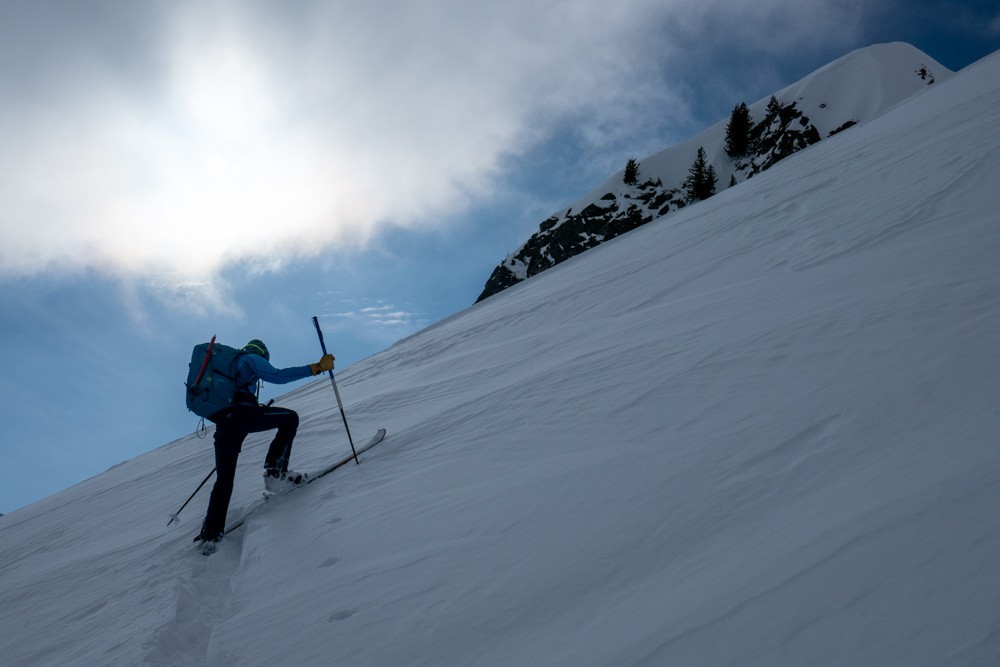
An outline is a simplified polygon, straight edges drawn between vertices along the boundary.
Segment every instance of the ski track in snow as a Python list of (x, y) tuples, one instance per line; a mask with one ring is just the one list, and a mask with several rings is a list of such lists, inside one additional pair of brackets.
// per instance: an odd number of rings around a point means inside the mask
[[(191, 542), (204, 514), (210, 483), (168, 529), (165, 521), (213, 464), (211, 442), (185, 437), (0, 520), (0, 660), (10, 664), (94, 665), (394, 664), (461, 665), (558, 664), (995, 664), (1000, 661), (1000, 459), (998, 455), (1000, 375), (1000, 238), (995, 203), (1000, 174), (1000, 55), (993, 55), (882, 116), (786, 159), (762, 175), (589, 251), (408, 338), (337, 376), (355, 435), (386, 425), (391, 436), (361, 460), (260, 509), (208, 559)], [(281, 400), (303, 416), (292, 457), (296, 468), (315, 470), (348, 448), (328, 382), (304, 385)], [(261, 491), (260, 468), (269, 435), (248, 437), (240, 458), (230, 520), (254, 505)]]
[(232, 578), (239, 568), (242, 550), (242, 530), (238, 530), (224, 541), (219, 551), (210, 558), (202, 556), (193, 542), (179, 562), (181, 572), (171, 576), (175, 578), (176, 613), (143, 644), (145, 652), (143, 664), (200, 665), (208, 664), (209, 648), (215, 624), (226, 615), (229, 604)]

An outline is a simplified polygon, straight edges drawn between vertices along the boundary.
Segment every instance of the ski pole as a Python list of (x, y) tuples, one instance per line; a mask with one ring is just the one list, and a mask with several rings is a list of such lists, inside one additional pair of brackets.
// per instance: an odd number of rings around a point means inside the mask
[[(348, 425), (340, 394), (332, 370), (329, 370), (329, 375), (336, 397), (345, 428), (356, 464), (360, 464), (353, 442)], [(313, 316), (312, 320), (316, 329), (324, 356), (328, 353), (325, 345), (324, 338), (318, 320), (318, 316)]]
[(211, 471), (199, 485), (191, 495), (175, 513), (171, 514), (167, 526), (169, 526), (177, 519), (179, 514), (207, 482), (211, 476), (215, 473), (216, 469), (214, 467)]

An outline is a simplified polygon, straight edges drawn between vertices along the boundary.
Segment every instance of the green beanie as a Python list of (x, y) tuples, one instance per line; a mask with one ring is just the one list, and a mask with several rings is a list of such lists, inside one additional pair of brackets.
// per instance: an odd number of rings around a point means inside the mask
[(243, 349), (245, 352), (261, 355), (264, 359), (269, 361), (269, 353), (265, 344), (260, 339), (252, 339)]

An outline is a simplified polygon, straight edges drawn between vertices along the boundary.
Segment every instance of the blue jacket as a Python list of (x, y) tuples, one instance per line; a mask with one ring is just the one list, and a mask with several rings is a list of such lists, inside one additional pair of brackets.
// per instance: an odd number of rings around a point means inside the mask
[(256, 395), (257, 383), (261, 380), (275, 384), (284, 384), (313, 376), (310, 366), (291, 367), (282, 369), (276, 369), (262, 356), (252, 353), (240, 355), (237, 359), (237, 368), (235, 378), (237, 391), (247, 392)]

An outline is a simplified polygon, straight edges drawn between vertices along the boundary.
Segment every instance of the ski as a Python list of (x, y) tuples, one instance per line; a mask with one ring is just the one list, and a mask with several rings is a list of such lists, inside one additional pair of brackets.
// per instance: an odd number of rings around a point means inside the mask
[[(350, 462), (355, 460), (355, 454), (352, 452), (328, 466), (312, 474), (306, 472), (306, 478), (303, 483), (291, 488), (286, 492), (280, 495), (284, 496), (325, 476)], [(373, 437), (361, 447), (357, 448), (356, 454), (360, 455), (380, 443), (386, 437), (386, 428), (379, 428)], [(239, 518), (233, 521), (225, 530), (224, 535), (228, 534), (243, 525), (247, 520), (263, 503), (256, 503)], [(200, 536), (196, 536), (193, 541), (198, 542)]]
[[(311, 483), (350, 462), (357, 459), (353, 453), (344, 457), (328, 467), (308, 476), (305, 482), (306, 484)], [(355, 451), (359, 455), (380, 443), (386, 435), (386, 429), (380, 427), (375, 435), (366, 443)]]

